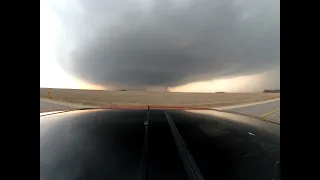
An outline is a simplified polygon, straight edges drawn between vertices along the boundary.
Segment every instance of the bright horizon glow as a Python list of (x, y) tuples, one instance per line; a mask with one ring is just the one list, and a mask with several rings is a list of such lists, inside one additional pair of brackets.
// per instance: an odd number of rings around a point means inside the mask
[[(97, 85), (95, 85), (73, 77), (62, 70), (59, 66), (56, 61), (55, 47), (59, 38), (59, 34), (62, 32), (58, 17), (56, 15), (53, 11), (52, 6), (51, 6), (53, 2), (46, 0), (41, 0), (40, 3), (40, 87), (55, 88), (81, 89), (105, 89), (107, 88)], [(56, 1), (53, 3), (57, 3)]]
[(250, 92), (262, 92), (263, 90), (264, 89), (260, 89), (263, 85), (264, 81), (260, 81), (268, 76), (268, 72), (265, 73), (263, 73), (254, 75), (250, 75), (240, 76), (228, 78), (221, 78), (209, 81), (207, 81), (195, 82), (176, 87), (171, 87), (167, 89), (171, 92), (223, 92), (249, 92), (247, 89), (252, 89)]
[(207, 81), (195, 82), (180, 86), (176, 87), (169, 88), (167, 89), (171, 92), (209, 92), (207, 93), (214, 92), (239, 92), (244, 91), (241, 89), (245, 89), (244, 86), (245, 85), (251, 80), (253, 80), (252, 77), (244, 76), (242, 77), (238, 77), (226, 79), (220, 79), (209, 81)]

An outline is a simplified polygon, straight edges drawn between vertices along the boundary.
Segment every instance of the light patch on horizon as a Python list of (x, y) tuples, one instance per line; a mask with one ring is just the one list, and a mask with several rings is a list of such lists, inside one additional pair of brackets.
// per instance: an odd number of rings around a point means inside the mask
[[(49, 88), (57, 88), (78, 89), (86, 89), (99, 90), (103, 90), (108, 89), (104, 87), (99, 85), (95, 85), (76, 78), (69, 75), (62, 70), (59, 66), (54, 63), (50, 63), (52, 64), (46, 64), (44, 65), (40, 64), (40, 87)], [(46, 65), (50, 66), (48, 67), (44, 66)]]
[(246, 88), (244, 88), (248, 83), (252, 83), (252, 80), (255, 80), (255, 78), (248, 76), (241, 76), (243, 77), (238, 77), (227, 79), (220, 79), (209, 81), (204, 81), (191, 83), (184, 85), (176, 87), (171, 87), (167, 89), (171, 92), (242, 92), (247, 92)]
[[(207, 93), (214, 92), (262, 92), (264, 88), (267, 89), (271, 87), (269, 82), (265, 79), (267, 79), (272, 76), (276, 75), (276, 76), (280, 73), (280, 68), (276, 68), (264, 73), (259, 74), (255, 75), (240, 76), (228, 78), (214, 79), (216, 80), (206, 81), (197, 82), (186, 84), (181, 86), (173, 87), (168, 88), (168, 91), (173, 92), (209, 92)], [(280, 85), (280, 79), (279, 81), (279, 87)]]

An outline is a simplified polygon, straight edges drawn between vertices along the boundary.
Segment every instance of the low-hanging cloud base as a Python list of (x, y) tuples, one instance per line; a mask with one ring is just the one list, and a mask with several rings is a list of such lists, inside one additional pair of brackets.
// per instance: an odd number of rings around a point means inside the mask
[[(58, 14), (60, 15), (65, 34), (62, 47), (68, 46), (69, 51), (61, 51), (61, 59), (59, 65), (78, 78), (100, 85), (124, 88), (142, 89), (150, 87), (162, 87), (166, 89), (170, 87), (175, 87), (195, 82), (212, 80), (226, 77), (231, 78), (242, 76), (258, 75), (280, 67), (280, 12), (278, 0), (209, 0), (191, 1), (163, 0), (159, 1), (151, 0), (138, 1), (134, 2), (127, 0), (119, 2), (115, 0), (79, 0), (68, 6), (58, 10)], [(247, 84), (247, 89), (261, 89), (265, 87), (280, 88), (280, 75), (278, 70), (266, 76), (260, 76), (258, 81), (259, 87), (250, 88)]]

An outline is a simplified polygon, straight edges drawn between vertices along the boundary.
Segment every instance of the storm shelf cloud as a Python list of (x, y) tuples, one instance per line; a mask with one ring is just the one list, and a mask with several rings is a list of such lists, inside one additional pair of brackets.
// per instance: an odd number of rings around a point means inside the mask
[[(215, 78), (228, 77), (263, 73), (280, 66), (280, 5), (278, 0), (145, 0), (134, 1), (130, 0), (75, 0), (63, 8), (57, 8), (57, 13), (60, 17), (64, 34), (60, 48), (69, 46), (69, 50), (60, 54), (69, 58), (61, 58), (59, 63), (62, 67), (75, 76), (96, 84), (119, 86), (146, 86), (172, 87), (198, 81), (210, 80)], [(279, 74), (267, 80), (270, 85), (273, 80), (278, 87)]]

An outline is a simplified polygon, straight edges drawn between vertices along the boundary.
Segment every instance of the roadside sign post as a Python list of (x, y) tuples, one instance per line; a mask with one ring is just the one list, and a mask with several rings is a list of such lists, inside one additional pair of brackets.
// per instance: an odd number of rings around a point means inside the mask
[(51, 93), (51, 89), (49, 87), (48, 92), (48, 98), (50, 98)]

